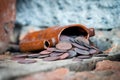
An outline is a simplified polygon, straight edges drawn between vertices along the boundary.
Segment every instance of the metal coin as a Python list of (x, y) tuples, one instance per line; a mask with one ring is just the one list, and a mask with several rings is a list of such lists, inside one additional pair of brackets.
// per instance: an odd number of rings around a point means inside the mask
[(67, 42), (59, 42), (56, 46), (57, 49), (64, 50), (68, 50), (72, 48), (72, 47), (71, 43)]
[(77, 52), (79, 54), (85, 55), (89, 55), (89, 52), (88, 51), (77, 48), (74, 48), (75, 52)]
[(50, 48), (46, 48), (47, 51), (52, 52), (57, 49), (52, 47)]
[(24, 58), (28, 57), (28, 54), (18, 54), (20, 55), (15, 55), (12, 57), (20, 58)]
[(43, 55), (41, 55), (37, 58), (45, 58), (50, 56), (46, 54), (45, 54)]
[(29, 64), (37, 62), (36, 60), (28, 60), (22, 59), (24, 60), (19, 60), (18, 63), (25, 64)]
[(75, 57), (77, 54), (75, 51), (71, 50), (68, 51), (69, 55), (69, 58)]
[(47, 57), (42, 60), (46, 61), (55, 61), (59, 59), (60, 59), (60, 58), (56, 56), (57, 57)]
[(52, 52), (45, 50), (43, 51), (42, 51), (38, 54), (50, 54)]
[(52, 57), (59, 56), (63, 54), (63, 53), (58, 52), (60, 53), (54, 52), (49, 55)]
[(90, 56), (79, 56), (76, 58), (83, 59), (87, 59), (92, 57)]
[(90, 49), (89, 52), (91, 54), (97, 54), (98, 52), (98, 51), (94, 49)]
[(65, 58), (69, 57), (69, 53), (65, 53), (60, 56), (60, 60), (67, 59)]
[(85, 43), (89, 45), (89, 40), (84, 37), (78, 36), (80, 37), (76, 37), (75, 40), (79, 41), (81, 43)]
[(60, 37), (60, 41), (68, 41), (69, 42), (70, 41), (70, 37), (65, 35), (61, 35)]
[(78, 48), (85, 50), (89, 50), (89, 49), (76, 43), (72, 43), (72, 45)]
[(30, 54), (29, 53), (28, 58), (35, 58), (39, 57), (40, 54)]

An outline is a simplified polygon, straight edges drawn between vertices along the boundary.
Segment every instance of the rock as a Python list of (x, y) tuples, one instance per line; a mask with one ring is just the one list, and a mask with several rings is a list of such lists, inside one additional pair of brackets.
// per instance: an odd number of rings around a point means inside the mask
[(103, 61), (97, 63), (96, 66), (96, 70), (95, 68), (96, 71), (109, 70), (115, 70), (120, 71), (120, 62), (107, 60), (103, 60)]
[(55, 0), (54, 2), (50, 0), (35, 0), (31, 1), (25, 0), (17, 0), (17, 22), (18, 22), (24, 25), (44, 26), (62, 25), (66, 25), (75, 23), (79, 23), (89, 26), (87, 27), (102, 28), (109, 28), (120, 27), (120, 16), (119, 18), (120, 12), (120, 0), (108, 0), (110, 1), (98, 0), (92, 1), (86, 0), (80, 1), (82, 0), (74, 0), (76, 1), (70, 0)]

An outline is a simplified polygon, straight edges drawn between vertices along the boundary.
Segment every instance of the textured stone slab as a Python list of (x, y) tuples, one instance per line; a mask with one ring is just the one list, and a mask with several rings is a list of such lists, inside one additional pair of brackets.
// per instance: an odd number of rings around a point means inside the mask
[(70, 59), (55, 61), (49, 61), (51, 62), (40, 60), (42, 59), (35, 59), (39, 62), (31, 64), (20, 64), (14, 61), (9, 60), (1, 61), (0, 62), (0, 80), (3, 80), (8, 79), (12, 77), (20, 76), (24, 75), (29, 74), (40, 71), (40, 72), (45, 71), (50, 71), (56, 69), (56, 68), (65, 67), (73, 71), (78, 71), (91, 70), (93, 69), (97, 61), (103, 60), (105, 58), (93, 58), (91, 59), (87, 59), (82, 61), (84, 62), (79, 61), (81, 62), (77, 61), (73, 61)]

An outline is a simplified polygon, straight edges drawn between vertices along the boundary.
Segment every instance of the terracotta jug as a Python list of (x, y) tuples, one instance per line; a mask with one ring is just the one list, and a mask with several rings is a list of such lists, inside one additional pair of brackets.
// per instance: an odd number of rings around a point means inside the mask
[(27, 52), (28, 51), (35, 51), (42, 50), (48, 47), (55, 46), (59, 41), (60, 35), (66, 35), (68, 36), (73, 35), (77, 35), (77, 36), (81, 35), (85, 37), (87, 39), (89, 39), (89, 37), (94, 36), (95, 32), (94, 34), (94, 29), (92, 28), (88, 29), (88, 28), (80, 24), (74, 24), (72, 25), (62, 26), (58, 26), (50, 27), (46, 29), (38, 31), (33, 32), (26, 35), (20, 42), (20, 47), (21, 51)]

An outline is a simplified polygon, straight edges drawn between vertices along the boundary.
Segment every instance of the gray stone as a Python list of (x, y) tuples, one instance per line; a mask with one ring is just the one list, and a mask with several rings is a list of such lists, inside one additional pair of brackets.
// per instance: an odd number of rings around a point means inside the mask
[(18, 22), (24, 25), (42, 26), (47, 26), (60, 25), (64, 25), (76, 23), (80, 23), (89, 26), (87, 27), (102, 28), (109, 28), (120, 27), (120, 0), (53, 0), (55, 1), (51, 0), (17, 0), (17, 22)]

